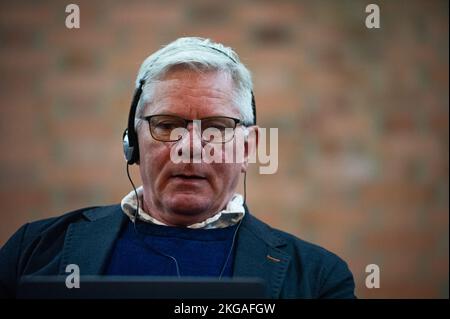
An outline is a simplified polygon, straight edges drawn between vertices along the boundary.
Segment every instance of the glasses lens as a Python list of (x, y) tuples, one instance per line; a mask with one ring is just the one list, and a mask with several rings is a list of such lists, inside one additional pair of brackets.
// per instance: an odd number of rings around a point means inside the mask
[(225, 117), (216, 117), (214, 118), (209, 118), (201, 120), (201, 124), (202, 138), (205, 142), (212, 143), (225, 143), (233, 139), (234, 135), (234, 130), (236, 126), (236, 121), (233, 119)]
[[(176, 141), (181, 138), (180, 134), (176, 133), (177, 132), (173, 130), (180, 129), (184, 129), (185, 125), (185, 121), (183, 119), (173, 116), (160, 115), (162, 116), (154, 116), (150, 118), (149, 124), (152, 135), (155, 139), (162, 141)], [(179, 132), (182, 130), (176, 130)], [(174, 132), (174, 134), (171, 133)]]

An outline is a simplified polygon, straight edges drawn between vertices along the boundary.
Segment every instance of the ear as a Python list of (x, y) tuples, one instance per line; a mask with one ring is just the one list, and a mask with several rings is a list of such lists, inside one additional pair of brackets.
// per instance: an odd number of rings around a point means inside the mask
[(259, 141), (259, 127), (255, 125), (249, 127), (245, 127), (244, 136), (245, 136), (244, 145), (244, 160), (241, 165), (241, 172), (243, 173), (247, 172), (249, 162), (252, 163), (256, 163), (256, 154), (257, 148)]

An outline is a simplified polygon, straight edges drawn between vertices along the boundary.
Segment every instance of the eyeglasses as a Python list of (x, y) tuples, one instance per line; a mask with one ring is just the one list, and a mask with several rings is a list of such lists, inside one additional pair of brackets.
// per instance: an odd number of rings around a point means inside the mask
[(195, 126), (196, 121), (200, 123), (201, 138), (203, 142), (212, 143), (227, 143), (233, 139), (237, 125), (242, 125), (241, 120), (235, 118), (222, 116), (210, 117), (197, 120), (189, 120), (173, 115), (153, 115), (141, 118), (148, 122), (151, 135), (156, 140), (164, 142), (175, 142), (181, 140), (184, 136), (183, 132), (186, 132), (188, 124), (192, 122)]

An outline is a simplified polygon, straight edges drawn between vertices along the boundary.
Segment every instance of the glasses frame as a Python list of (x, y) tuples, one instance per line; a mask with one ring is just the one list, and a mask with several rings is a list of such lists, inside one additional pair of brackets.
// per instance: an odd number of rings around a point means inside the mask
[(176, 142), (182, 140), (183, 136), (175, 140), (164, 140), (157, 138), (152, 130), (151, 119), (157, 117), (162, 116), (166, 116), (175, 118), (184, 121), (183, 128), (187, 129), (188, 124), (197, 121), (201, 121), (211, 119), (224, 118), (234, 120), (233, 135), (228, 141), (215, 142), (207, 141), (203, 140), (203, 136), (201, 136), (201, 141), (207, 143), (220, 144), (224, 144), (229, 142), (233, 140), (235, 135), (235, 129), (239, 126), (245, 124), (241, 120), (236, 118), (225, 116), (215, 116), (207, 117), (199, 119), (188, 120), (176, 115), (168, 114), (155, 114), (153, 115), (141, 117), (141, 119), (147, 121), (149, 128), (150, 133), (153, 139), (162, 142)]

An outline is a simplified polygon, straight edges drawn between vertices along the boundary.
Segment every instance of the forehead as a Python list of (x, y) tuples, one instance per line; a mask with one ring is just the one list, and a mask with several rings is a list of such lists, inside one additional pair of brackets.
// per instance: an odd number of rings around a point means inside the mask
[(190, 117), (222, 115), (236, 116), (239, 112), (235, 102), (235, 89), (233, 81), (231, 77), (227, 72), (215, 71), (209, 71), (201, 72), (184, 69), (177, 69), (169, 71), (161, 80), (154, 83), (151, 89), (145, 111), (145, 115), (160, 114), (177, 114), (183, 116)]

